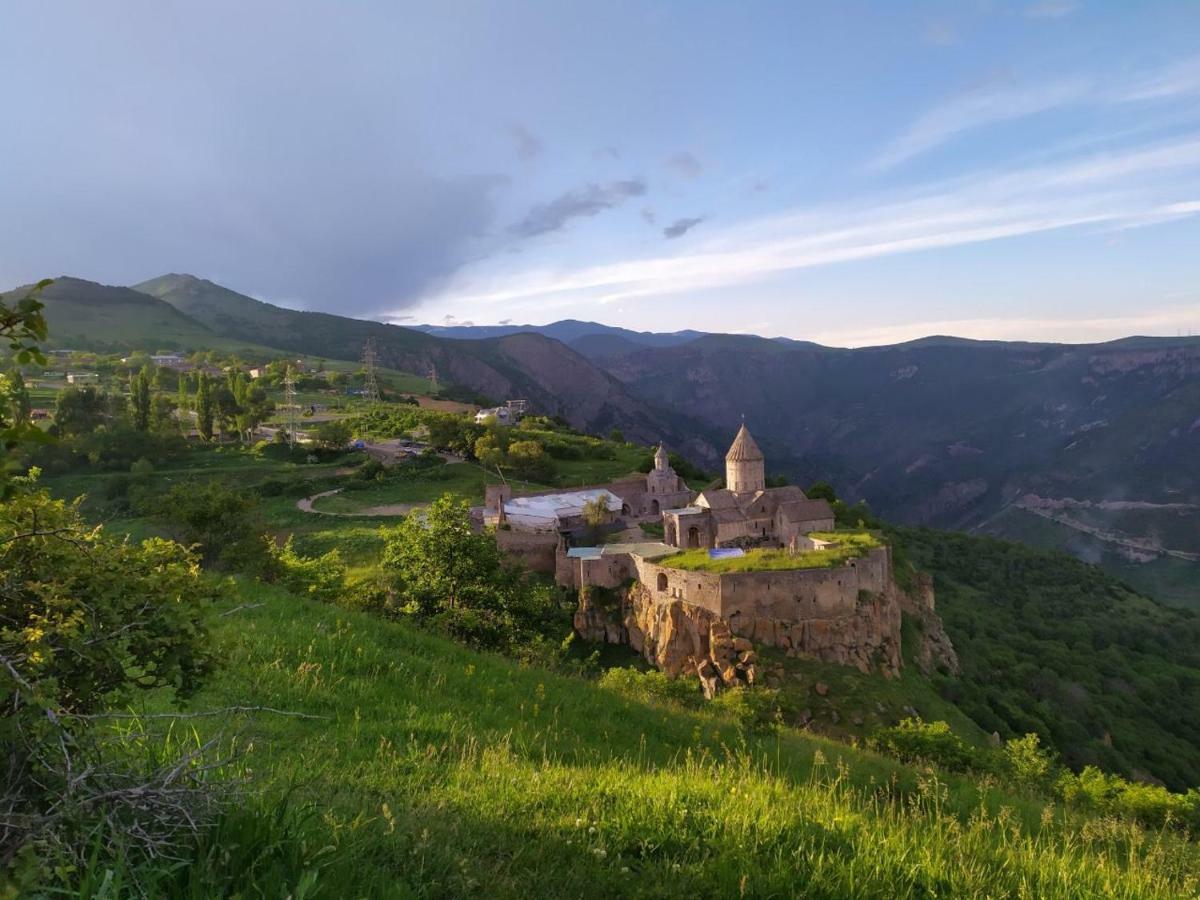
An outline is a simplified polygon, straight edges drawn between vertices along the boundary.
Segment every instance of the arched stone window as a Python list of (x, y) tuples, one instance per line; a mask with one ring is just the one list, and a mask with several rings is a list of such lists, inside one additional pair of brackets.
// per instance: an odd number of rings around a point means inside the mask
[(660, 515), (661, 513), (660, 504), (657, 498), (651, 501), (651, 511), (653, 515)]
[(657, 589), (661, 592), (666, 592), (668, 585), (668, 580), (666, 574), (660, 572), (657, 577)]

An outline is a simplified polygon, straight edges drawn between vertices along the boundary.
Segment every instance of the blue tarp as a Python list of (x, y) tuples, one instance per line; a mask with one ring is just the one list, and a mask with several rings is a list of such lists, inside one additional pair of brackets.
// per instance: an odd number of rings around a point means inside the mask
[(708, 550), (708, 555), (710, 559), (724, 559), (741, 557), (745, 555), (745, 550), (738, 548), (716, 548)]

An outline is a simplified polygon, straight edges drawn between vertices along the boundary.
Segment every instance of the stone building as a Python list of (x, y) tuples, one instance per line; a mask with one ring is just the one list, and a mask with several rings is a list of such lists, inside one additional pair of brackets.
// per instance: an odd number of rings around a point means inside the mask
[(829, 531), (835, 527), (834, 514), (828, 502), (822, 499), (809, 499), (800, 488), (793, 486), (767, 488), (765, 484), (765, 458), (744, 423), (739, 430), (726, 456), (726, 488), (703, 491), (687, 506), (665, 510), (663, 515), (664, 539), (667, 544), (685, 549), (733, 546), (785, 547), (794, 550), (801, 549), (806, 534), (815, 531)]

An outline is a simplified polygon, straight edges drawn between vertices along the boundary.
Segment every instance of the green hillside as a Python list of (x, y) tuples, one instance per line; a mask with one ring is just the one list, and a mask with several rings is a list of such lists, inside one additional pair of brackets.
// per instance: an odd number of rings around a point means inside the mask
[[(108, 286), (64, 276), (56, 280), (41, 293), (53, 346), (77, 349), (106, 350), (134, 349), (171, 350), (231, 347), (234, 343), (220, 337), (205, 326), (165, 303), (129, 288)], [(18, 288), (4, 295), (7, 299), (24, 295), (26, 288)]]
[(255, 794), (225, 815), (191, 865), (166, 876), (162, 867), (138, 873), (156, 896), (217, 896), (237, 893), (310, 897), (677, 897), (1184, 896), (1197, 889), (1200, 863), (1195, 847), (1164, 834), (1153, 844), (1115, 823), (1077, 840), (1078, 821), (1049, 805), (952, 776), (937, 777), (849, 747), (790, 731), (757, 733), (724, 707), (690, 714), (665, 701), (636, 700), (613, 688), (530, 668), (456, 645), (413, 628), (244, 585), (221, 602), (216, 637), (226, 665), (189, 709), (268, 705), (287, 714), (255, 713), (224, 724), (203, 718), (188, 722), (203, 737), (234, 728), (249, 752), (242, 765)]
[(1096, 568), (1064, 554), (1033, 550), (1015, 543), (924, 529), (900, 529), (895, 533), (899, 548), (912, 563), (933, 575), (939, 613), (955, 645), (962, 667), (961, 677), (934, 676), (936, 688), (986, 732), (998, 732), (1003, 738), (1036, 731), (1075, 768), (1091, 765), (1133, 776), (1152, 776), (1180, 790), (1200, 785), (1200, 615), (1160, 605)]

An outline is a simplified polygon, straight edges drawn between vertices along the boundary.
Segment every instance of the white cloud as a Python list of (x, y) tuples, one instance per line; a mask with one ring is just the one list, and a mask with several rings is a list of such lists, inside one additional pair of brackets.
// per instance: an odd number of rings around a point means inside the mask
[(999, 122), (1022, 118), (1078, 101), (1087, 96), (1091, 86), (1084, 80), (1074, 79), (1028, 88), (982, 89), (973, 91), (933, 109), (920, 116), (907, 131), (894, 141), (868, 165), (868, 169), (879, 170), (889, 168), (927, 151), (966, 131)]
[(902, 195), (796, 210), (713, 231), (692, 249), (571, 268), (540, 267), (511, 273), (482, 267), (462, 273), (442, 295), (426, 302), (426, 309), (469, 309), (476, 319), (553, 309), (612, 303), (637, 298), (664, 297), (726, 286), (752, 284), (786, 271), (963, 245), (1084, 226), (1108, 229), (1146, 225), (1200, 214), (1200, 132), (1174, 141), (1032, 167), (981, 174), (935, 183)]
[(1117, 102), (1130, 102), (1160, 100), (1200, 93), (1200, 57), (1179, 62), (1159, 72), (1133, 79), (1130, 83), (1111, 93), (1111, 99)]
[(982, 340), (1002, 340), (1075, 343), (1104, 342), (1134, 335), (1152, 335), (1173, 336), (1180, 333), (1200, 334), (1200, 303), (1189, 306), (1160, 308), (1130, 315), (1103, 317), (1026, 317), (935, 320), (872, 327), (858, 327), (818, 331), (807, 338), (831, 346), (856, 347), (895, 344), (932, 335), (945, 335)]
[(1078, 77), (1066, 78), (1030, 86), (984, 86), (948, 100), (920, 115), (902, 134), (887, 145), (866, 167), (872, 171), (886, 170), (937, 147), (965, 132), (995, 124), (1022, 119), (1066, 106), (1083, 104), (1104, 105), (1167, 100), (1200, 93), (1200, 57), (1193, 57), (1157, 71), (1134, 75), (1117, 84)]

